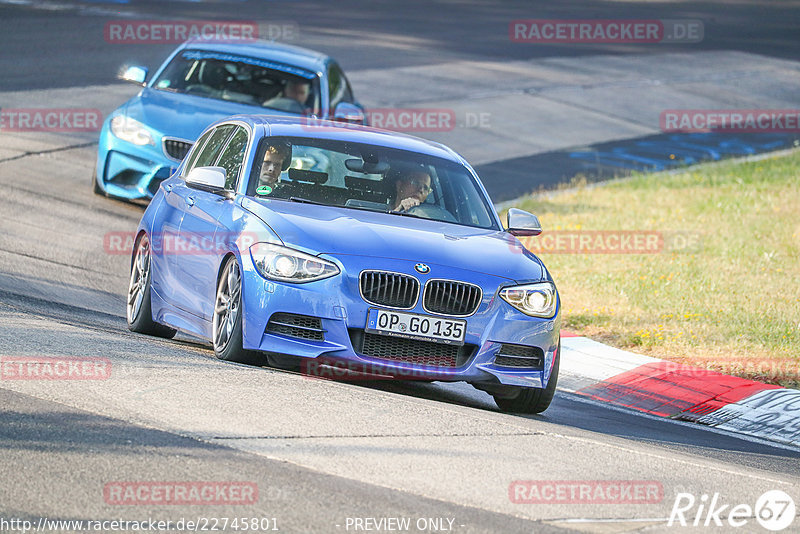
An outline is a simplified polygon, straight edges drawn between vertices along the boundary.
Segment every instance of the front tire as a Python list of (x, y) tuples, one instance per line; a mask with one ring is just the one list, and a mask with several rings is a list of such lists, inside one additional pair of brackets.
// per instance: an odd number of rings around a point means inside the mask
[(137, 241), (134, 251), (127, 300), (127, 321), (129, 330), (136, 332), (170, 339), (175, 336), (176, 330), (152, 321), (151, 298), (151, 282), (152, 276), (150, 246), (148, 235), (143, 234)]
[(247, 364), (260, 364), (263, 358), (259, 358), (257, 353), (243, 348), (241, 292), (242, 287), (240, 270), (235, 257), (231, 256), (227, 260), (224, 265), (218, 282), (213, 315), (212, 334), (212, 341), (216, 357), (222, 360)]
[(555, 360), (548, 384), (545, 388), (526, 388), (520, 387), (517, 395), (512, 398), (508, 398), (500, 395), (493, 395), (496, 403), (502, 411), (511, 413), (530, 414), (536, 414), (544, 412), (550, 405), (554, 396), (556, 389), (559, 370), (560, 352), (561, 345), (559, 340), (558, 348), (556, 353)]

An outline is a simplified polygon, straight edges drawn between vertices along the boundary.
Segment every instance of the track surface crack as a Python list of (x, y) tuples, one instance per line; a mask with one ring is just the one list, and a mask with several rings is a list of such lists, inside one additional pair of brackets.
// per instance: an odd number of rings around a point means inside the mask
[(50, 149), (45, 150), (25, 152), (24, 153), (6, 158), (0, 159), (0, 164), (17, 160), (32, 156), (37, 156), (47, 154), (54, 153), (76, 149), (85, 148), (97, 145), (96, 141), (89, 142)]

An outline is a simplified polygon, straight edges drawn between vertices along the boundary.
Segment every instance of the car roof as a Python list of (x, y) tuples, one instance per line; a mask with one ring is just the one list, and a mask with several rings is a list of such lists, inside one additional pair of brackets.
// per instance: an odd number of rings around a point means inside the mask
[(308, 137), (313, 138), (346, 141), (368, 144), (426, 154), (456, 162), (463, 163), (462, 158), (450, 148), (442, 144), (417, 137), (398, 132), (359, 125), (305, 117), (292, 117), (261, 115), (238, 115), (218, 122), (223, 122), (234, 119), (246, 122), (253, 126), (263, 126), (271, 136)]
[(260, 40), (237, 41), (210, 39), (199, 39), (188, 41), (181, 45), (181, 49), (186, 49), (214, 51), (265, 59), (269, 59), (278, 62), (299, 67), (309, 71), (318, 72), (323, 71), (327, 62), (332, 59), (328, 56), (313, 50), (296, 46)]

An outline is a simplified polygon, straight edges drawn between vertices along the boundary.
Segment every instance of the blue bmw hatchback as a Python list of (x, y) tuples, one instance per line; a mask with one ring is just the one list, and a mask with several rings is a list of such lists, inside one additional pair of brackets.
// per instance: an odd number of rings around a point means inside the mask
[(355, 122), (364, 122), (364, 111), (355, 99), (346, 76), (335, 60), (318, 52), (298, 47), (259, 41), (233, 41), (199, 40), (181, 44), (148, 81), (145, 67), (130, 67), (121, 78), (143, 86), (139, 93), (108, 116), (101, 129), (96, 166), (92, 182), (94, 193), (126, 199), (151, 198), (161, 182), (172, 174), (201, 132), (212, 122), (240, 113), (263, 113), (340, 119)]
[(536, 414), (548, 408), (556, 387), (560, 352), (560, 301), (554, 282), (541, 260), (524, 248), (516, 236), (540, 234), (539, 219), (521, 210), (510, 210), (505, 231), (486, 192), (470, 164), (447, 147), (417, 138), (372, 128), (325, 121), (241, 115), (215, 123), (204, 132), (172, 177), (162, 182), (139, 224), (132, 259), (126, 318), (132, 331), (170, 338), (179, 330), (210, 341), (219, 359), (297, 368), (319, 376), (340, 376), (343, 368), (349, 375), (437, 381), (465, 381), (493, 395), (501, 410)]

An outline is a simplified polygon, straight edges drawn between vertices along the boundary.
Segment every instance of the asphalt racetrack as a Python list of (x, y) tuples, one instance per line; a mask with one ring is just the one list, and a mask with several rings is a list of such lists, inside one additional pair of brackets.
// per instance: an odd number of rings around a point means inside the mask
[[(2, 380), (0, 388), (0, 532), (16, 532), (24, 520), (54, 532), (88, 531), (89, 521), (171, 521), (172, 532), (188, 531), (187, 520), (233, 533), (232, 518), (262, 519), (255, 531), (310, 532), (683, 532), (766, 532), (752, 512), (760, 496), (771, 489), (785, 491), (800, 505), (800, 451), (697, 426), (610, 408), (561, 391), (544, 415), (523, 417), (499, 413), (491, 397), (464, 384), (346, 383), (311, 378), (266, 367), (249, 367), (217, 361), (209, 345), (182, 335), (169, 342), (128, 332), (124, 306), (131, 258), (103, 247), (106, 233), (134, 231), (144, 207), (93, 195), (88, 185), (96, 155), (96, 133), (0, 132), (0, 356), (106, 358), (111, 369), (108, 379), (76, 381)], [(767, 98), (797, 107), (799, 5), (795, 2), (575, 2), (571, 3), (493, 2), (98, 2), (50, 3), (0, 2), (0, 108), (93, 107), (108, 113), (136, 91), (114, 79), (123, 62), (157, 66), (174, 44), (112, 45), (102, 39), (105, 22), (120, 19), (241, 19), (288, 23), (299, 30), (296, 44), (322, 50), (339, 59), (366, 105), (385, 105), (375, 87), (393, 85), (392, 105), (431, 100), (418, 95), (431, 90), (453, 106), (508, 97), (483, 74), (526, 64), (574, 65), (615, 60), (618, 69), (628, 58), (670, 77), (658, 61), (696, 65), (692, 75), (703, 80), (702, 65), (722, 70), (722, 57), (731, 59), (740, 79), (758, 78), (758, 68), (785, 76), (780, 80), (760, 79), (752, 100), (766, 108)], [(508, 41), (509, 20), (528, 19), (696, 19), (705, 21), (705, 37), (701, 43), (645, 46), (624, 44), (527, 46)], [(201, 504), (118, 504), (112, 490), (133, 483), (247, 483), (258, 488), (257, 499), (238, 503), (228, 494)], [(644, 485), (659, 490), (640, 502), (610, 503), (565, 499), (534, 504), (513, 490), (517, 481)], [(477, 132), (465, 128), (430, 136), (458, 146), (487, 168), (502, 169), (504, 161), (544, 154), (551, 146), (533, 152), (503, 136), (506, 114), (493, 110), (491, 132)], [(587, 144), (634, 140), (655, 133), (651, 125), (608, 112), (615, 129), (611, 138), (602, 119), (564, 125), (549, 119), (566, 150), (573, 135)], [(745, 526), (717, 525), (697, 506), (717, 494), (718, 504), (750, 506)], [(431, 70), (459, 73), (465, 87), (420, 87), (411, 75)], [(698, 527), (667, 526), (678, 496), (689, 494), (698, 502), (683, 513), (689, 525), (698, 517)], [(511, 192), (535, 189), (537, 184), (515, 182), (516, 173), (501, 176)], [(789, 137), (758, 150), (791, 146)], [(81, 528), (50, 523), (62, 520), (83, 521)], [(508, 146), (508, 152), (482, 150), (487, 146)], [(542, 86), (557, 87), (560, 80), (545, 79)], [(103, 532), (123, 531), (106, 523)], [(800, 532), (797, 521), (784, 532)]]

